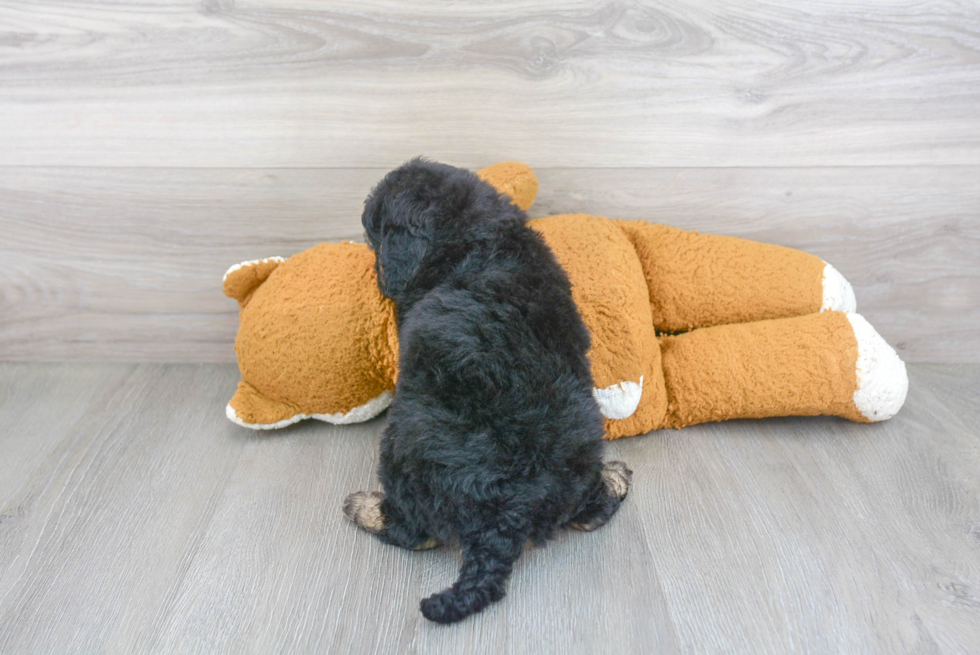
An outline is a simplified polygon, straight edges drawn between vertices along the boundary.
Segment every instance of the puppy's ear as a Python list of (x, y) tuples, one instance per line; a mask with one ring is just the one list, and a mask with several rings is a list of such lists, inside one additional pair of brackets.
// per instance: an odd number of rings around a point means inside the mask
[(381, 207), (383, 196), (377, 187), (370, 192), (366, 199), (361, 221), (364, 229), (367, 242), (371, 249), (377, 251), (380, 242), (381, 218)]
[(416, 275), (431, 245), (433, 225), (433, 207), (419, 198), (412, 190), (405, 190), (393, 196), (385, 196), (379, 199), (378, 216), (376, 234), (377, 242), (372, 244), (376, 254), (376, 271), (382, 293), (400, 303), (409, 284)]

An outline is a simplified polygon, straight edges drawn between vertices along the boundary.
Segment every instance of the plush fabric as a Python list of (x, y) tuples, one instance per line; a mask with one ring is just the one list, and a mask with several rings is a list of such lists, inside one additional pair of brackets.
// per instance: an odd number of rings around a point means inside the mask
[[(278, 428), (307, 416), (344, 424), (343, 417), (357, 408), (394, 390), (397, 356), (397, 333), (392, 302), (379, 293), (373, 265), (375, 256), (367, 246), (348, 242), (339, 244), (324, 243), (282, 261), (267, 260), (229, 272), (225, 282), (225, 292), (240, 301), (242, 321), (235, 344), (242, 380), (231, 404), (240, 423)], [(386, 408), (385, 402), (374, 414)]]
[(789, 248), (732, 237), (704, 234), (641, 221), (615, 221), (631, 243), (643, 268), (654, 325), (658, 331), (676, 333), (702, 327), (750, 322), (819, 312), (822, 304), (822, 275), (825, 263), (816, 256)]
[[(702, 234), (640, 221), (613, 220), (581, 213), (532, 219), (528, 224), (542, 235), (570, 279), (573, 298), (593, 340), (589, 355), (596, 389), (592, 392), (605, 418), (606, 437), (613, 438), (728, 418), (828, 414), (857, 421), (886, 420), (901, 408), (907, 389), (906, 369), (894, 350), (857, 314), (852, 289), (838, 272), (819, 258), (793, 249), (731, 237)], [(359, 243), (323, 244), (284, 260), (274, 258), (232, 266), (224, 280), (225, 293), (241, 302), (241, 325), (235, 345), (243, 380), (227, 408), (229, 419), (253, 429), (276, 428), (310, 417), (341, 424), (368, 419), (387, 408), (395, 385), (398, 348), (393, 305), (378, 292), (372, 251)], [(522, 164), (507, 162), (482, 170), (479, 175), (523, 208), (530, 206), (538, 187), (532, 171)]]

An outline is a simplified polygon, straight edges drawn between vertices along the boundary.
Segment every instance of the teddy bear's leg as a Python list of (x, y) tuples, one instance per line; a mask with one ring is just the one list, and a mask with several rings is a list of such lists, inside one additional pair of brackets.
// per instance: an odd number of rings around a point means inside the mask
[(794, 249), (732, 237), (703, 234), (647, 222), (621, 220), (616, 222), (633, 244), (641, 263), (648, 286), (655, 327), (662, 332), (675, 333), (702, 327), (805, 315), (823, 311), (855, 311), (856, 304), (852, 287), (837, 270), (816, 256)]
[(798, 317), (698, 329), (682, 335), (661, 337), (664, 373), (669, 405), (667, 427), (676, 427), (735, 418), (832, 414), (863, 423), (891, 418), (903, 405), (909, 383), (903, 361), (861, 315), (833, 311)]

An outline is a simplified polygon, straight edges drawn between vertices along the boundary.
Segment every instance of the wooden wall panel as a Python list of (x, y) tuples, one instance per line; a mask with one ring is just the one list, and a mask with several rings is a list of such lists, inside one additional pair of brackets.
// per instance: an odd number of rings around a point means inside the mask
[[(0, 169), (0, 361), (232, 361), (237, 315), (235, 303), (221, 294), (221, 276), (228, 266), (244, 260), (295, 253), (324, 240), (361, 240), (360, 213), (362, 198), (385, 170), (24, 168)], [(859, 167), (855, 168), (693, 169), (539, 169), (541, 189), (531, 215), (577, 211), (667, 223), (686, 229), (735, 235), (808, 250), (833, 263), (855, 286), (860, 310), (909, 361), (980, 361), (980, 170), (973, 167)]]
[(419, 153), (471, 169), (508, 158), (526, 161), (540, 171), (544, 185), (537, 212), (577, 210), (653, 220), (805, 248), (830, 260), (854, 282), (863, 311), (911, 361), (980, 360), (977, 234), (980, 229), (980, 5), (966, 0), (777, 3), (591, 1), (439, 2), (275, 0), (46, 0), (6, 0), (0, 11), (0, 360), (228, 361), (236, 314), (216, 284), (228, 263), (297, 251), (325, 239), (359, 238), (360, 200), (382, 172)]
[(810, 2), (792, 7), (780, 2), (577, 2), (455, 3), (346, 0), (342, 2), (221, 0), (110, 2), (7, 0), (0, 7), (0, 165), (252, 167), (386, 167), (419, 153), (475, 167), (488, 160), (521, 159), (540, 167), (761, 166), (980, 164), (980, 8), (972, 1)]

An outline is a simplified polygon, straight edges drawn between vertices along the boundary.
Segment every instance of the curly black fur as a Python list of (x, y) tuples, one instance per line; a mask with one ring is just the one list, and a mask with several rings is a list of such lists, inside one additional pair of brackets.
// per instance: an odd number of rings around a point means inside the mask
[(593, 384), (587, 353), (591, 341), (571, 296), (569, 280), (540, 236), (527, 226), (525, 213), (471, 172), (419, 158), (389, 173), (367, 198), (362, 219), (370, 246), (375, 250), (380, 290), (395, 302), (400, 338), (400, 375), (381, 446), (379, 474), (385, 492), (380, 507), (384, 527), (376, 533), (384, 542), (415, 549), (432, 539), (443, 542), (458, 538), (465, 560), (455, 585), (422, 601), (421, 610), (428, 619), (442, 623), (456, 622), (504, 597), (506, 580), (526, 542), (544, 542), (562, 525), (598, 527), (616, 511), (621, 500), (603, 481), (603, 418), (592, 395)]

